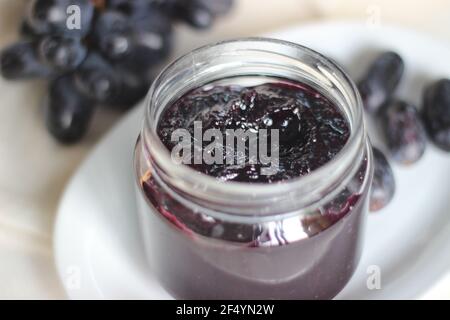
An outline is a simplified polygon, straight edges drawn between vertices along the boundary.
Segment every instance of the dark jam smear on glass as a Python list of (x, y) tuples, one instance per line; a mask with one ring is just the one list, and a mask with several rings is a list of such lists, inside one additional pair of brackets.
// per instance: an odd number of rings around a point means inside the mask
[[(261, 163), (251, 164), (247, 161), (242, 165), (238, 165), (236, 151), (234, 165), (227, 165), (224, 149), (222, 164), (194, 164), (194, 152), (191, 152), (191, 167), (198, 171), (225, 181), (269, 183), (290, 179), (308, 174), (331, 160), (343, 147), (349, 138), (350, 130), (347, 120), (335, 104), (319, 92), (306, 84), (277, 79), (275, 82), (269, 82), (253, 86), (217, 84), (210, 84), (193, 90), (187, 93), (166, 109), (160, 117), (157, 132), (164, 145), (171, 151), (178, 142), (170, 141), (173, 131), (180, 128), (187, 129), (194, 138), (194, 121), (201, 121), (203, 132), (208, 129), (219, 129), (224, 136), (227, 129), (257, 130), (262, 129), (279, 129), (279, 167), (274, 175), (261, 175)], [(203, 141), (203, 149), (210, 143), (210, 141)], [(249, 155), (247, 143), (245, 155)]]

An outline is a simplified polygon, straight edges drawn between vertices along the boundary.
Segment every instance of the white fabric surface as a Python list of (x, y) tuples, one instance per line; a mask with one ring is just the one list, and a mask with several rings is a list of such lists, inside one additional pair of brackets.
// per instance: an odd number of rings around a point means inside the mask
[[(6, 82), (0, 78), (0, 298), (21, 298), (64, 299), (65, 295), (54, 267), (52, 247), (52, 231), (56, 208), (66, 182), (90, 149), (118, 118), (114, 113), (102, 112), (96, 113), (95, 125), (89, 133), (88, 138), (76, 146), (64, 147), (57, 144), (49, 137), (44, 126), (41, 102), (46, 90), (45, 83), (37, 81), (25, 82)], [(421, 1), (393, 1), (329, 0), (314, 1), (310, 0), (236, 0), (237, 4), (233, 12), (228, 18), (221, 21), (209, 32), (194, 33), (186, 27), (177, 31), (177, 42), (176, 55), (208, 42), (239, 36), (256, 35), (286, 26), (323, 18), (351, 18), (370, 19), (373, 12), (378, 13), (379, 23), (394, 22), (424, 30), (450, 41), (450, 2), (445, 0)], [(24, 0), (0, 0), (0, 48), (17, 39), (17, 28), (23, 13)], [(431, 298), (450, 298), (450, 279), (445, 279), (424, 297)]]

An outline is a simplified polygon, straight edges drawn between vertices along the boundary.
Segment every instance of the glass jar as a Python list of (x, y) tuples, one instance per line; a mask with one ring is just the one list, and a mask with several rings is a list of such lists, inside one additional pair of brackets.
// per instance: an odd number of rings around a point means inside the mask
[[(185, 55), (167, 67), (154, 82), (148, 96), (143, 127), (135, 149), (135, 169), (140, 220), (148, 260), (161, 283), (174, 297), (188, 299), (332, 299), (346, 284), (354, 272), (360, 258), (364, 223), (368, 207), (368, 196), (373, 172), (372, 153), (363, 121), (361, 100), (354, 84), (342, 69), (329, 59), (311, 50), (293, 43), (271, 39), (249, 38), (206, 46)], [(314, 88), (335, 103), (349, 122), (350, 137), (340, 152), (329, 162), (307, 175), (271, 184), (224, 182), (196, 171), (188, 166), (172, 162), (170, 153), (158, 137), (157, 126), (161, 112), (188, 91), (219, 80), (243, 76), (258, 76), (282, 78), (306, 84)]]

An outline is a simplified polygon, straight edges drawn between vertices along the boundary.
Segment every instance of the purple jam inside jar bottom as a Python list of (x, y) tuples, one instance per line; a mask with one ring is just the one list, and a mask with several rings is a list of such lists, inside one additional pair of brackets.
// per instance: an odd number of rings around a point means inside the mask
[[(143, 233), (150, 262), (158, 278), (166, 289), (176, 298), (189, 299), (329, 299), (334, 297), (345, 285), (353, 274), (359, 259), (361, 248), (361, 229), (367, 209), (367, 190), (361, 190), (368, 167), (365, 159), (349, 185), (331, 201), (306, 217), (295, 217), (280, 221), (254, 223), (225, 221), (202, 214), (183, 205), (168, 194), (156, 181), (149, 170), (140, 180), (146, 199), (140, 202)], [(328, 162), (342, 149), (350, 135), (349, 124), (339, 109), (326, 97), (308, 85), (277, 79), (267, 83), (266, 79), (257, 85), (237, 85), (233, 82), (208, 85), (191, 91), (180, 98), (163, 112), (158, 123), (158, 136), (170, 151), (175, 144), (170, 140), (170, 133), (177, 128), (193, 129), (193, 121), (202, 121), (203, 129), (214, 128), (223, 131), (230, 128), (278, 128), (280, 132), (280, 169), (272, 176), (257, 175), (260, 168), (256, 164), (236, 166), (196, 164), (191, 165), (196, 171), (213, 176), (222, 181), (261, 183), (276, 183), (308, 174)]]

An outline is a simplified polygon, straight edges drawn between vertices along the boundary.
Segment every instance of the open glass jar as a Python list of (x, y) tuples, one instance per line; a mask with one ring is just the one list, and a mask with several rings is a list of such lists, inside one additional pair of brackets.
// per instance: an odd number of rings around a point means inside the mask
[[(353, 274), (360, 256), (364, 222), (368, 206), (368, 195), (373, 173), (372, 152), (364, 125), (361, 101), (353, 82), (335, 63), (310, 49), (284, 41), (258, 38), (251, 38), (215, 44), (198, 49), (182, 57), (167, 67), (155, 81), (148, 95), (143, 128), (135, 149), (135, 172), (137, 181), (140, 222), (149, 262), (161, 283), (174, 297), (189, 299), (332, 299), (345, 285)], [(186, 93), (210, 83), (227, 79), (280, 78), (305, 84), (323, 94), (338, 107), (347, 121), (350, 131), (348, 140), (339, 152), (328, 162), (307, 175), (270, 184), (221, 181), (172, 160), (170, 152), (162, 142), (157, 131), (162, 112)]]

